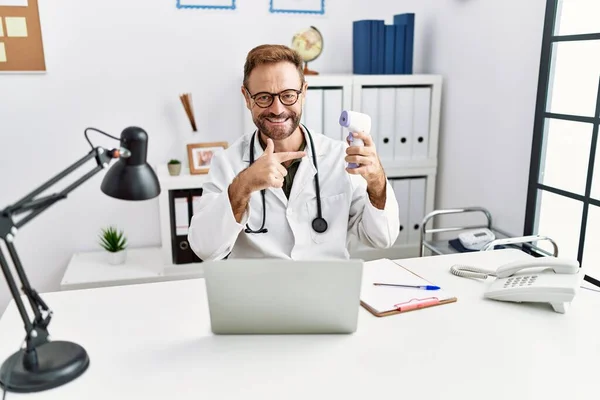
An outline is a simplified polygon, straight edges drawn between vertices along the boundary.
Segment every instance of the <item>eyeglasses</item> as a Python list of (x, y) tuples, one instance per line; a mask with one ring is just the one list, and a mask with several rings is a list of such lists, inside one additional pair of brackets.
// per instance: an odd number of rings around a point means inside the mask
[(260, 92), (252, 95), (246, 87), (245, 89), (246, 91), (255, 104), (262, 108), (267, 108), (272, 105), (275, 97), (278, 97), (280, 101), (283, 105), (289, 106), (294, 105), (297, 101), (303, 90), (288, 89), (278, 93)]

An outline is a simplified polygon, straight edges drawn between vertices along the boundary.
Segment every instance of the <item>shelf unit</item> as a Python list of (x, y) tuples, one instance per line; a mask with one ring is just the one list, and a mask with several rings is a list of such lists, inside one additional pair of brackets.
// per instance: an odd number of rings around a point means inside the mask
[[(397, 242), (389, 249), (371, 249), (350, 239), (350, 257), (370, 260), (384, 257), (392, 259), (418, 257), (420, 246), (419, 234), (423, 217), (434, 210), (442, 84), (442, 78), (437, 75), (355, 75), (336, 74), (306, 76), (309, 87), (302, 120), (315, 133), (319, 132), (343, 141), (345, 133), (337, 121), (342, 110), (351, 110), (368, 113), (372, 116), (374, 127), (372, 132), (384, 168), (397, 196), (401, 213), (401, 231)], [(191, 175), (184, 165), (179, 176), (170, 176), (166, 165), (155, 166), (162, 190), (159, 199), (159, 213), (161, 236), (161, 246), (135, 250), (127, 264), (120, 266), (108, 266), (98, 253), (80, 253), (74, 255), (66, 270), (62, 285), (66, 288), (104, 286), (183, 278), (202, 275), (202, 263), (182, 264), (173, 264), (171, 234), (169, 190), (199, 189), (206, 180), (207, 175)], [(422, 131), (417, 133), (425, 138), (426, 147), (424, 152), (422, 147), (419, 154), (411, 154), (396, 142), (397, 131), (413, 133), (413, 124), (418, 124)], [(255, 127), (244, 103), (241, 112), (245, 133), (253, 131)], [(423, 106), (417, 110), (410, 101), (417, 98), (417, 90)], [(385, 111), (378, 104), (388, 105), (392, 97), (396, 106)], [(385, 147), (391, 141), (398, 154)], [(411, 187), (419, 189), (418, 195), (409, 192)], [(388, 122), (388, 130), (377, 126)], [(397, 99), (402, 99), (404, 103), (396, 104)], [(380, 132), (388, 133), (388, 137), (382, 136)]]
[[(319, 132), (336, 139), (344, 140), (347, 133), (339, 130), (338, 119), (342, 110), (350, 110), (367, 113), (372, 117), (373, 125), (371, 133), (387, 176), (394, 188), (401, 212), (401, 233), (395, 245), (388, 249), (371, 249), (351, 238), (349, 249), (351, 256), (368, 260), (384, 257), (391, 258), (404, 258), (419, 256), (421, 222), (425, 215), (434, 210), (442, 91), (442, 77), (438, 75), (338, 75), (307, 75), (308, 91), (304, 109), (303, 121), (311, 131)], [(332, 96), (331, 91), (338, 91), (338, 96)]]

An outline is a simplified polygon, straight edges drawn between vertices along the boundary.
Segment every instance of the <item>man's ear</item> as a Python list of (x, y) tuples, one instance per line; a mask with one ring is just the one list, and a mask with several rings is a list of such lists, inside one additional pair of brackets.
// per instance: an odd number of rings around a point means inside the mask
[(305, 81), (302, 87), (302, 101), (301, 105), (303, 106), (305, 102), (306, 98), (308, 85)]
[(250, 99), (248, 94), (244, 87), (245, 86), (241, 86), (241, 91), (245, 101), (246, 105), (246, 107), (249, 109), (247, 110), (251, 110), (251, 99)]

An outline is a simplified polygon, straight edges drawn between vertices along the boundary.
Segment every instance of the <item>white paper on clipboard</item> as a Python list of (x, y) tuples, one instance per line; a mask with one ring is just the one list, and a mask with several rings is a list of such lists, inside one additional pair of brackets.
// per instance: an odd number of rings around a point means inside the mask
[(420, 277), (403, 267), (388, 259), (378, 259), (380, 260), (369, 261), (364, 263), (362, 284), (361, 289), (361, 301), (367, 304), (376, 311), (380, 313), (397, 310), (401, 304), (411, 305), (421, 302), (428, 302), (434, 297), (438, 303), (454, 297), (442, 289), (438, 290), (426, 290), (414, 288), (393, 287), (385, 286), (377, 286), (373, 283), (387, 283), (409, 285), (436, 285)]

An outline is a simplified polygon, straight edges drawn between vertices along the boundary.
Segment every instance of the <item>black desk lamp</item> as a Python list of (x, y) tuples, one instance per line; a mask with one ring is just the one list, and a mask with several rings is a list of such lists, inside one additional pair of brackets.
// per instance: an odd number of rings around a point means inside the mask
[[(11, 293), (24, 324), (26, 335), (23, 348), (5, 360), (0, 369), (0, 384), (5, 391), (22, 392), (36, 392), (57, 387), (73, 380), (82, 374), (89, 366), (89, 357), (84, 348), (76, 343), (65, 341), (50, 341), (48, 326), (53, 313), (40, 296), (31, 286), (20, 261), (13, 243), (18, 229), (60, 200), (65, 199), (69, 193), (104, 168), (116, 157), (120, 160), (106, 173), (100, 189), (109, 196), (126, 200), (147, 200), (160, 195), (160, 186), (156, 175), (146, 161), (148, 135), (142, 128), (130, 127), (122, 131), (120, 139), (93, 128), (87, 128), (84, 133), (92, 149), (88, 154), (15, 203), (3, 209), (0, 213), (0, 235), (5, 243), (17, 274), (22, 284), (22, 290), (30, 304), (34, 315), (33, 321), (30, 319), (2, 249), (0, 249), (0, 264)], [(97, 166), (60, 192), (40, 197), (39, 195), (92, 158), (96, 160)], [(94, 147), (86, 134), (89, 129), (120, 141), (121, 148), (110, 150), (100, 147)], [(30, 212), (18, 221), (14, 221), (13, 217), (26, 212)]]

